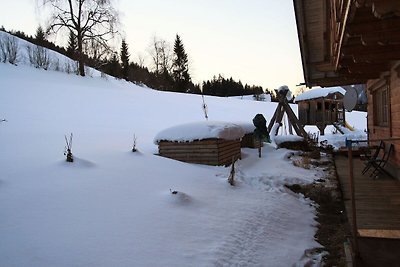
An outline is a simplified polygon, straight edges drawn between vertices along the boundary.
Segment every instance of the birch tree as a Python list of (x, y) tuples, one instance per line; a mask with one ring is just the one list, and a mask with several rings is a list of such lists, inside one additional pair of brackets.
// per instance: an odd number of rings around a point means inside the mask
[(85, 46), (90, 42), (94, 42), (108, 50), (109, 48), (109, 42), (117, 32), (116, 27), (118, 23), (118, 15), (112, 4), (112, 0), (38, 0), (45, 6), (49, 6), (52, 10), (50, 19), (48, 23), (48, 30), (56, 33), (62, 30), (66, 30), (67, 33), (71, 32), (76, 36), (77, 48), (76, 54), (79, 65), (79, 74), (85, 77), (84, 60), (85, 59), (84, 50)]

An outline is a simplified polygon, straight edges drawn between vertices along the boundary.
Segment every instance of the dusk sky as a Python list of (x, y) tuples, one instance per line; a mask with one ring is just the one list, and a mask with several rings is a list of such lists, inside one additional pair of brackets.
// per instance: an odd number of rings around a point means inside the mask
[[(210, 79), (220, 73), (227, 78), (232, 77), (245, 83), (263, 86), (265, 88), (276, 88), (284, 84), (288, 85), (291, 90), (295, 90), (295, 85), (303, 82), (302, 69), (292, 0), (201, 0), (140, 0), (115, 0), (114, 7), (120, 12), (121, 32), (128, 42), (131, 60), (137, 62), (139, 56), (145, 58), (145, 65), (150, 67), (151, 63), (148, 51), (154, 36), (165, 40), (173, 45), (176, 33), (180, 35), (190, 60), (191, 75), (194, 82), (199, 82)], [(39, 9), (36, 0), (20, 0), (16, 1), (0, 0), (1, 5), (0, 14), (0, 24), (8, 30), (20, 30), (29, 35), (33, 35), (39, 25), (45, 26), (46, 19), (49, 15)], [(57, 40), (63, 39), (58, 36)]]

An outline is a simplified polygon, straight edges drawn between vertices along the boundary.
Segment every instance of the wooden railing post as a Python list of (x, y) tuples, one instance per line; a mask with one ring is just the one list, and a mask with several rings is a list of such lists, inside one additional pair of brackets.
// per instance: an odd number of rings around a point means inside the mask
[(352, 216), (352, 222), (353, 242), (353, 246), (355, 259), (359, 257), (358, 238), (357, 240), (358, 232), (357, 222), (356, 209), (355, 191), (354, 184), (354, 178), (353, 171), (354, 173), (353, 161), (352, 144), (352, 140), (347, 140), (346, 138), (346, 145), (348, 149), (348, 154), (349, 174), (350, 194), (351, 198)]

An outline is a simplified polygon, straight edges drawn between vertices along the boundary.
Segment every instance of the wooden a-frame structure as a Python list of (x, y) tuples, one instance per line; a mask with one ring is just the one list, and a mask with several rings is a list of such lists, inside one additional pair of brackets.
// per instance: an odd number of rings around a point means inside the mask
[[(271, 133), (271, 131), (275, 123), (279, 123), (279, 125), (281, 125), (283, 117), (286, 111), (289, 123), (289, 131), (292, 135), (292, 126), (298, 136), (302, 136), (303, 138), (308, 139), (308, 134), (305, 132), (304, 127), (298, 119), (293, 111), (290, 106), (286, 97), (288, 90), (276, 90), (279, 103), (270, 122), (268, 126), (268, 132)], [(279, 127), (277, 130), (278, 131)], [(277, 133), (272, 133), (275, 134)]]

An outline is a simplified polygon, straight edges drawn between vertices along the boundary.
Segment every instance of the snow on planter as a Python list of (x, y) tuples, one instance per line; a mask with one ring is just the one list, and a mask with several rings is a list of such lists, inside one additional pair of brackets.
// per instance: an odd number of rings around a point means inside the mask
[(154, 139), (155, 144), (159, 145), (159, 154), (162, 156), (186, 162), (213, 165), (228, 165), (232, 163), (232, 159), (238, 159), (241, 155), (241, 138), (245, 135), (245, 130), (240, 125), (232, 123), (207, 121), (203, 122), (189, 123), (168, 128), (158, 133)]
[(276, 135), (274, 138), (274, 142), (275, 142), (278, 148), (285, 148), (293, 150), (306, 150), (308, 146), (307, 140), (300, 136), (294, 135)]

